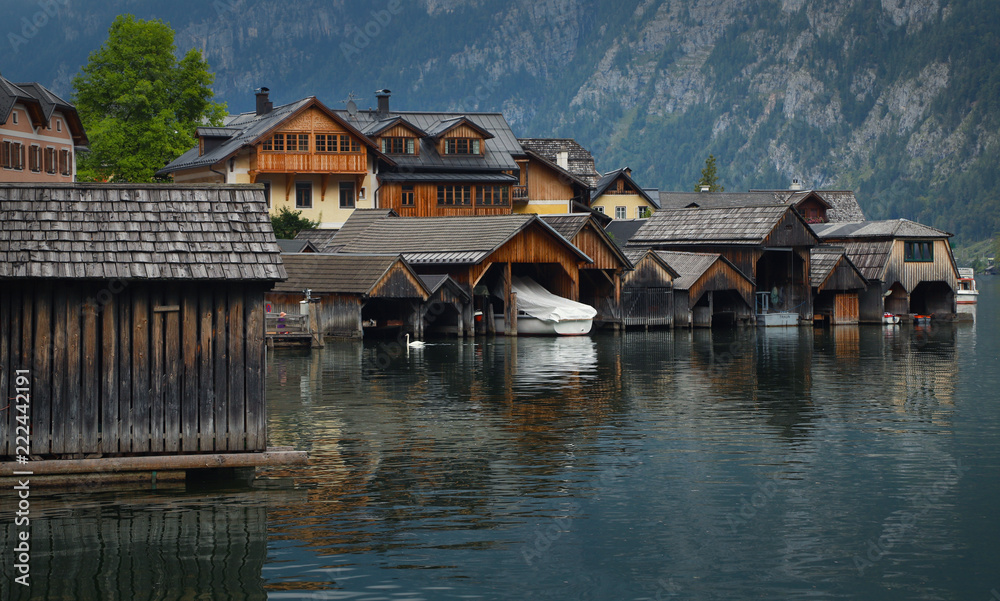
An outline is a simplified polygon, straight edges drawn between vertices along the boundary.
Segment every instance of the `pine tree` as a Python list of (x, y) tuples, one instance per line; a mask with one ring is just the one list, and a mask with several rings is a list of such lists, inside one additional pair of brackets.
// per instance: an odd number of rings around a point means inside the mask
[(720, 192), (724, 191), (724, 187), (718, 184), (718, 180), (716, 171), (716, 167), (714, 155), (710, 154), (705, 163), (705, 168), (701, 171), (702, 177), (693, 189), (700, 192), (703, 186), (709, 186), (709, 192)]

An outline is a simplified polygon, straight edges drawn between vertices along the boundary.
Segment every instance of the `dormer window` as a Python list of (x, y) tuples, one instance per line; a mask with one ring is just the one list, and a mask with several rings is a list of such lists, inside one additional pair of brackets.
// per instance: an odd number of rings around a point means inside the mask
[(468, 155), (481, 153), (481, 140), (473, 138), (449, 138), (445, 140), (444, 149), (446, 155)]
[(383, 137), (381, 140), (381, 149), (383, 153), (390, 154), (403, 154), (414, 155), (416, 147), (414, 138), (398, 137)]

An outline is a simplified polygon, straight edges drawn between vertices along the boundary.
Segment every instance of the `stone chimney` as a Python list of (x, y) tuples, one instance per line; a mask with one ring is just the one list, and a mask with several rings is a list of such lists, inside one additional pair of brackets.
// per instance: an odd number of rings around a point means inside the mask
[(802, 189), (802, 185), (799, 179), (793, 179), (790, 186), (790, 190), (795, 191), (801, 191)]
[(388, 89), (380, 89), (375, 92), (377, 100), (377, 116), (380, 118), (384, 118), (388, 116), (390, 111), (389, 106), (389, 99), (392, 92)]
[(256, 90), (256, 116), (265, 115), (271, 112), (273, 108), (273, 103), (269, 101), (269, 88), (265, 87), (262, 87)]
[(708, 185), (701, 185), (700, 188), (700, 192), (705, 193), (709, 192), (712, 186)]

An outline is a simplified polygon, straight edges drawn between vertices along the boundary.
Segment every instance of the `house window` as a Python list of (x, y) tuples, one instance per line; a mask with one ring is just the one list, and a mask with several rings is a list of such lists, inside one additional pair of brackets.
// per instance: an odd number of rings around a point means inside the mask
[(0, 145), (0, 166), (6, 169), (12, 169), (11, 150), (11, 141), (3, 141)]
[(296, 182), (296, 209), (305, 209), (312, 208), (312, 182)]
[(344, 153), (349, 152), (355, 153), (360, 152), (360, 145), (357, 140), (346, 134), (341, 134), (339, 137), (339, 151)]
[(506, 186), (478, 186), (477, 193), (476, 204), (482, 206), (506, 206), (509, 202), (509, 188)]
[(57, 132), (61, 132), (62, 130), (62, 121), (60, 120), (56, 120), (56, 124)]
[(637, 212), (637, 218), (647, 218), (651, 217), (652, 213), (650, 207), (638, 207)]
[(264, 188), (264, 195), (266, 206), (269, 210), (271, 207), (271, 181), (262, 181)]
[(71, 160), (70, 151), (67, 149), (61, 149), (59, 155), (59, 170), (61, 174), (66, 176), (71, 175)]
[(437, 190), (438, 196), (438, 205), (447, 206), (471, 205), (471, 186), (438, 186)]
[(412, 138), (396, 137), (387, 137), (381, 139), (381, 148), (383, 153), (390, 154), (407, 154), (411, 155), (415, 154), (415, 140)]
[(12, 121), (14, 125), (18, 125), (18, 111), (13, 111), (12, 114)]
[(904, 241), (904, 261), (909, 262), (933, 262), (933, 241)]
[(286, 134), (286, 141), (287, 151), (292, 152), (309, 152), (309, 134)]
[(353, 182), (340, 182), (339, 188), (340, 194), (340, 208), (355, 208), (355, 186)]
[(29, 153), (29, 170), (33, 172), (41, 172), (41, 148), (37, 145), (31, 145)]
[(285, 134), (276, 134), (263, 142), (262, 150), (267, 151), (283, 152), (285, 148)]
[(627, 207), (621, 206), (615, 206), (615, 219), (627, 219)]
[(449, 138), (445, 140), (445, 155), (459, 155), (480, 154), (481, 146), (481, 141), (478, 139), (462, 138)]
[(401, 202), (402, 206), (414, 206), (414, 185), (402, 185), (401, 198)]
[(56, 174), (57, 170), (56, 149), (52, 147), (47, 147), (44, 152), (44, 168), (47, 173), (52, 174)]

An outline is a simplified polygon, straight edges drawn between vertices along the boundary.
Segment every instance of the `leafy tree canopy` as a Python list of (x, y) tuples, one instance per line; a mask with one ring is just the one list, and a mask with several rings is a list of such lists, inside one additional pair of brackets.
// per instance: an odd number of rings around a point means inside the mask
[(87, 63), (73, 81), (75, 104), (90, 139), (90, 152), (80, 155), (78, 170), (79, 180), (142, 182), (153, 181), (155, 171), (195, 145), (195, 128), (204, 124), (221, 125), (226, 105), (210, 101), (215, 96), (210, 86), (214, 79), (208, 65), (194, 48), (177, 60), (173, 31), (169, 25), (157, 20), (144, 21), (131, 15), (119, 15), (110, 27), (107, 41), (90, 55)]
[(702, 177), (695, 186), (694, 191), (701, 191), (702, 186), (709, 186), (709, 192), (720, 192), (724, 191), (724, 187), (718, 184), (718, 180), (714, 155), (710, 154), (705, 163), (705, 168), (701, 171)]
[(301, 216), (302, 211), (293, 211), (284, 206), (279, 209), (278, 215), (271, 215), (272, 227), (274, 231), (276, 238), (283, 239), (293, 239), (302, 229), (312, 229), (318, 227), (320, 222), (310, 220)]

